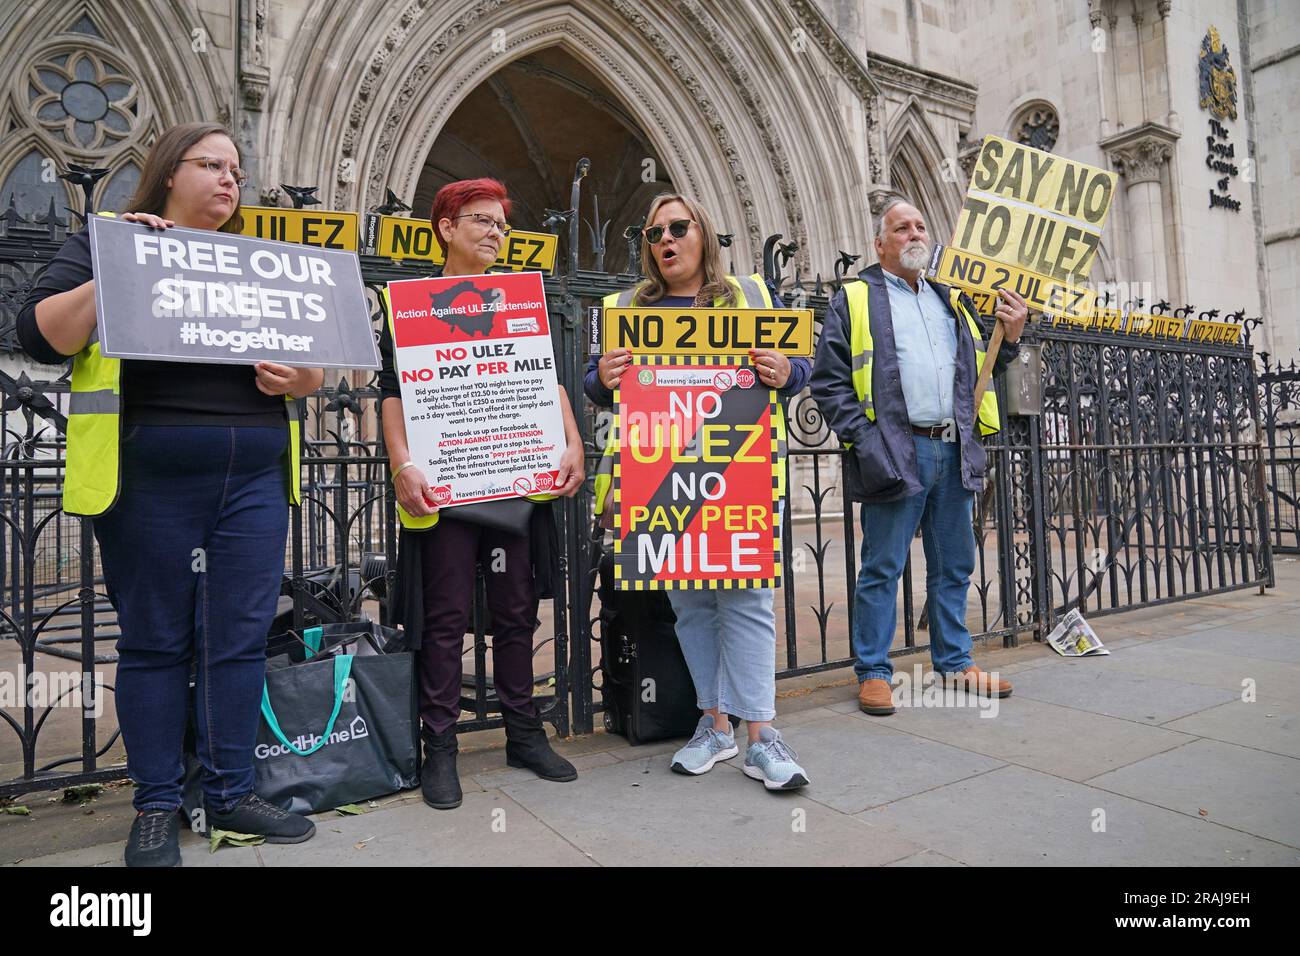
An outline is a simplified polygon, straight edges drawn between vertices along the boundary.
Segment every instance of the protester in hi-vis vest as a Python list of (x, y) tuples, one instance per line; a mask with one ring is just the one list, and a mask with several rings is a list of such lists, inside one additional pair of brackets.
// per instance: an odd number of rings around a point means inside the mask
[[(19, 340), (32, 359), (53, 364), (73, 356), (63, 501), (66, 513), (93, 517), (107, 590), (121, 626), (114, 698), (138, 811), (125, 850), (127, 865), (179, 866), (178, 837), (191, 664), (196, 668), (195, 719), (207, 827), (265, 836), (269, 842), (299, 843), (315, 833), (311, 820), (276, 809), (255, 795), (253, 759), (263, 690), (267, 639), (281, 586), (290, 503), (299, 503), (298, 464), (299, 427), (293, 401), (318, 389), (323, 370), (259, 362), (255, 366), (111, 359), (100, 354), (96, 324), (95, 289), (88, 231), (70, 237), (28, 296), (18, 321)], [(241, 158), (229, 133), (217, 123), (188, 123), (165, 130), (151, 148), (124, 219), (161, 230), (174, 226), (236, 232), (240, 223)]]
[[(676, 618), (676, 633), (694, 684), (699, 708), (704, 712), (693, 737), (672, 759), (671, 769), (682, 774), (704, 774), (720, 761), (739, 754), (728, 714), (745, 720), (749, 739), (743, 770), (772, 791), (806, 786), (810, 779), (771, 723), (775, 715), (775, 659), (776, 637), (772, 588), (667, 590)], [(647, 277), (637, 287), (604, 297), (604, 307), (648, 305), (761, 308), (780, 304), (759, 275), (738, 278), (724, 274), (720, 244), (709, 214), (694, 201), (681, 195), (661, 194), (651, 201), (642, 235), (641, 258)], [(774, 350), (750, 349), (750, 355), (761, 382), (785, 399), (802, 391), (812, 368), (807, 358), (789, 358)], [(589, 362), (584, 385), (588, 397), (599, 406), (613, 405), (612, 392), (632, 362), (629, 349), (613, 349)], [(610, 492), (614, 435), (610, 436), (596, 478), (596, 513), (601, 516), (612, 504)], [(785, 446), (784, 416), (779, 402), (777, 424), (782, 454)]]
[[(540, 597), (552, 595), (552, 558), (558, 547), (550, 500), (576, 494), (586, 476), (581, 436), (565, 388), (558, 388), (567, 442), (552, 493), (528, 497), (537, 504), (517, 529), (508, 531), (466, 519), (449, 509), (441, 517), (430, 487), (408, 446), (390, 319), (380, 338), (382, 419), (401, 523), (398, 587), (393, 597), (406, 630), (419, 650), (419, 701), (424, 749), (421, 786), (424, 802), (437, 809), (453, 809), (463, 802), (456, 765), (464, 638), (471, 619), (476, 563), (482, 563), (492, 624), (493, 678), (507, 732), (506, 762), (553, 781), (572, 781), (577, 775), (575, 768), (552, 750), (533, 699), (533, 640)], [(435, 194), (430, 217), (436, 239), (445, 254), (444, 275), (483, 275), (492, 266), (509, 231), (510, 200), (503, 184), (490, 178), (448, 183)], [(511, 502), (488, 502), (475, 508), (510, 506)]]
[[(927, 569), (926, 588), (933, 667), (947, 681), (982, 695), (1004, 697), (1011, 693), (1011, 684), (979, 669), (971, 659), (972, 639), (965, 622), (969, 579), (976, 562), (971, 506), (985, 479), (986, 455), (980, 439), (1000, 429), (997, 401), (991, 384), (976, 410), (973, 391), (986, 355), (970, 297), (922, 277), (930, 258), (930, 243), (922, 213), (904, 200), (887, 202), (878, 221), (875, 248), (879, 263), (864, 270), (833, 297), (820, 335), (811, 392), (829, 425), (849, 450), (846, 496), (860, 503), (863, 534), (860, 571), (856, 588), (852, 639), (861, 711), (881, 716), (894, 713), (889, 652), (895, 636), (897, 588), (917, 527), (921, 527)], [(1001, 374), (1015, 356), (1028, 311), (1023, 298), (1005, 289), (996, 308), (1006, 339), (995, 360), (993, 375)]]

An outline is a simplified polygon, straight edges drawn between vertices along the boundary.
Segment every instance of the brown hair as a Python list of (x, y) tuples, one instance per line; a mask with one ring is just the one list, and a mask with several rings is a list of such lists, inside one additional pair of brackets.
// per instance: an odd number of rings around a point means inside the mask
[[(714, 225), (706, 210), (695, 201), (683, 195), (671, 193), (661, 193), (653, 198), (646, 216), (645, 223), (650, 224), (661, 207), (671, 202), (678, 202), (685, 206), (690, 216), (697, 224), (702, 236), (702, 263), (704, 271), (704, 282), (695, 299), (695, 306), (710, 307), (718, 300), (733, 307), (737, 302), (735, 289), (728, 281), (721, 260), (721, 248)], [(641, 238), (641, 261), (646, 265), (646, 279), (637, 287), (634, 299), (635, 305), (649, 305), (662, 299), (668, 290), (643, 230)]]
[[(146, 159), (139, 183), (127, 206), (126, 212), (138, 212), (161, 215), (165, 207), (169, 192), (167, 181), (186, 152), (199, 141), (209, 135), (221, 134), (235, 141), (230, 131), (220, 124), (207, 122), (194, 122), (176, 125), (165, 130), (151, 147)], [(239, 232), (242, 226), (242, 215), (238, 201), (231, 217), (218, 230), (226, 232)]]

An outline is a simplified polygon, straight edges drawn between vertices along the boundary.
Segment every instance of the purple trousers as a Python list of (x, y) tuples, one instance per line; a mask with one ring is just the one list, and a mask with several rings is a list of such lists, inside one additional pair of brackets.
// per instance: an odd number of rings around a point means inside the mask
[(538, 603), (532, 574), (529, 535), (507, 533), (469, 522), (442, 518), (432, 530), (418, 534), (422, 549), (424, 615), (422, 645), (419, 655), (420, 713), (424, 726), (439, 734), (453, 727), (459, 719), (464, 637), (471, 623), (476, 564), (481, 563), (485, 573), (487, 602), (492, 624), (493, 679), (501, 708), (529, 716), (538, 714), (533, 701), (533, 637), (537, 622)]

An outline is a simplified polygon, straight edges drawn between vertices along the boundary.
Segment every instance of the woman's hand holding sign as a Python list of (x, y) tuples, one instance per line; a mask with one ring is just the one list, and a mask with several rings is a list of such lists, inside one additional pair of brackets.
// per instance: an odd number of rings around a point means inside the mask
[(264, 361), (256, 364), (255, 368), (257, 389), (267, 395), (291, 395), (295, 398), (305, 397), (319, 388), (323, 380), (323, 369), (315, 368), (297, 368)]
[(580, 441), (576, 443), (569, 441), (560, 460), (556, 482), (552, 492), (557, 496), (570, 497), (576, 494), (585, 479), (585, 456), (584, 449)]
[(566, 442), (566, 446), (559, 462), (556, 481), (552, 493), (560, 497), (571, 497), (576, 494), (585, 479), (585, 451), (582, 438), (566, 390), (561, 386), (559, 393)]
[(749, 354), (757, 374), (762, 384), (770, 388), (783, 388), (788, 381), (791, 373), (791, 365), (789, 359), (781, 353), (771, 349), (758, 348), (749, 350)]
[(411, 516), (427, 516), (436, 513), (439, 507), (431, 501), (431, 490), (423, 473), (417, 465), (410, 464), (399, 467), (393, 481), (398, 503)]
[(175, 221), (155, 215), (146, 213), (126, 213), (120, 217), (125, 221), (143, 224), (151, 228), (159, 229), (163, 229), (171, 227), (175, 225)]
[(598, 364), (598, 373), (601, 384), (612, 392), (618, 386), (622, 375), (630, 365), (632, 357), (630, 349), (624, 348), (618, 348), (605, 352), (601, 357)]

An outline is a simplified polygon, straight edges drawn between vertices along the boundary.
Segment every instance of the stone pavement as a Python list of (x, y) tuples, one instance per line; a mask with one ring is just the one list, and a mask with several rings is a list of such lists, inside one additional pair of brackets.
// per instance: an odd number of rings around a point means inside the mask
[[(926, 866), (981, 865), (1300, 865), (1300, 562), (1279, 556), (1279, 586), (1262, 597), (1251, 590), (1091, 620), (1112, 656), (1066, 661), (1041, 644), (981, 652), (976, 659), (1015, 682), (1015, 691), (990, 717), (962, 694), (945, 707), (909, 706), (884, 719), (857, 711), (851, 672), (840, 671), (779, 683), (778, 724), (811, 776), (812, 786), (794, 794), (771, 794), (739, 772), (740, 757), (697, 779), (674, 775), (667, 766), (676, 742), (636, 747), (604, 733), (558, 742), (582, 773), (577, 783), (555, 785), (506, 767), (499, 734), (476, 734), (463, 742), (464, 806), (442, 813), (424, 807), (417, 791), (384, 798), (361, 816), (319, 815), (317, 836), (304, 845), (207, 850), (206, 842), (188, 833), (182, 837), (185, 866), (788, 864)], [(131, 817), (130, 787), (121, 785), (79, 808), (45, 794), (28, 794), (31, 817), (0, 816), (0, 864), (118, 866)], [(900, 673), (928, 661), (898, 658)]]

